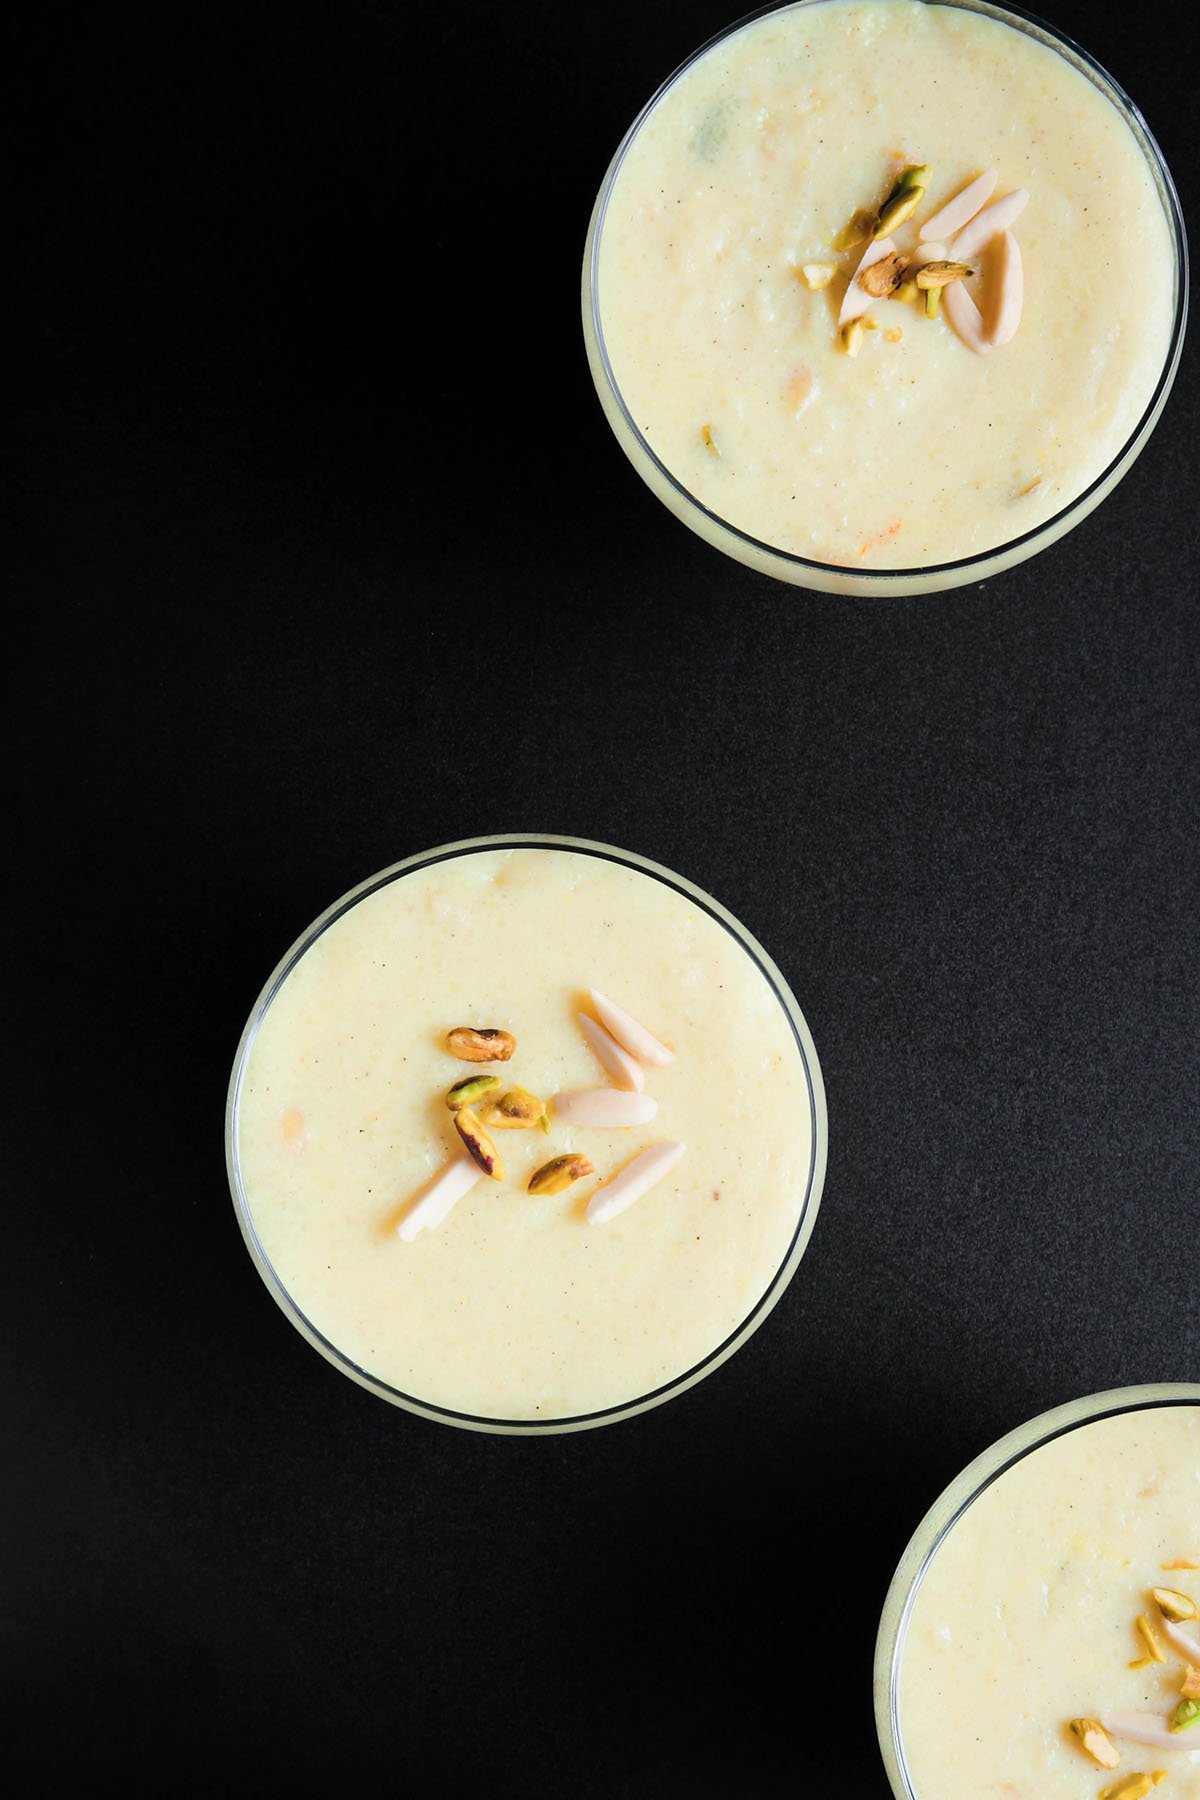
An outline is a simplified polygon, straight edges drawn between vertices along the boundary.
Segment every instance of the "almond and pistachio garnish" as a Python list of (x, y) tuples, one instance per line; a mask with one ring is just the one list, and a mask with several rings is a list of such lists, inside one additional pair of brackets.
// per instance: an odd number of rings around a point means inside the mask
[(857, 277), (860, 287), (873, 298), (887, 298), (901, 285), (908, 267), (908, 261), (898, 252), (893, 250), (861, 271)]
[(940, 312), (942, 290), (938, 287), (927, 287), (924, 291), (924, 312), (926, 317), (930, 319), (938, 319)]
[(929, 177), (929, 165), (907, 167), (900, 175), (889, 194), (879, 209), (872, 237), (878, 239), (888, 235), (914, 213), (924, 198)]
[(1197, 1603), (1187, 1595), (1177, 1591), (1163, 1588), (1153, 1588), (1151, 1592), (1152, 1598), (1165, 1618), (1175, 1624), (1196, 1620), (1198, 1616)]
[(1182, 1698), (1200, 1700), (1200, 1668), (1187, 1666), (1181, 1686), (1180, 1693)]
[(517, 1086), (506, 1091), (486, 1106), (480, 1113), (481, 1123), (492, 1129), (528, 1129), (539, 1125), (545, 1113), (545, 1106), (542, 1100), (523, 1087)]
[(1150, 1774), (1140, 1773), (1126, 1776), (1100, 1790), (1099, 1800), (1144, 1800), (1157, 1784)]
[(469, 1107), (463, 1107), (454, 1114), (454, 1124), (469, 1154), (480, 1170), (492, 1179), (499, 1181), (504, 1180), (504, 1168), (492, 1139), (480, 1120)]
[(510, 1060), (516, 1049), (516, 1039), (509, 1031), (491, 1028), (456, 1027), (447, 1034), (446, 1047), (457, 1060), (475, 1063), (490, 1063)]
[(1174, 1751), (1187, 1748), (1172, 1731), (1169, 1718), (1166, 1714), (1114, 1711), (1101, 1711), (1099, 1722), (1112, 1737), (1162, 1750)]
[(574, 1152), (555, 1157), (539, 1167), (529, 1178), (527, 1190), (530, 1194), (543, 1195), (555, 1195), (562, 1192), (579, 1180), (595, 1173), (594, 1166), (586, 1156)]
[(915, 279), (904, 279), (891, 297), (902, 302), (911, 304), (919, 297), (919, 291)]
[(451, 1112), (456, 1112), (463, 1106), (472, 1106), (480, 1099), (500, 1088), (501, 1082), (499, 1077), (492, 1075), (483, 1075), (467, 1077), (454, 1084), (446, 1093), (446, 1105)]
[(1139, 1615), (1134, 1624), (1134, 1630), (1144, 1647), (1147, 1660), (1157, 1663), (1163, 1663), (1166, 1659), (1149, 1618), (1145, 1615)]
[(849, 322), (842, 330), (841, 334), (842, 348), (847, 355), (852, 358), (857, 357), (861, 349), (864, 335), (864, 326), (860, 317)]
[(1169, 1729), (1173, 1732), (1179, 1732), (1200, 1725), (1200, 1699), (1184, 1698), (1178, 1704), (1170, 1716)]
[(1115, 1768), (1120, 1762), (1120, 1753), (1110, 1737), (1097, 1720), (1089, 1718), (1077, 1718), (1071, 1720), (1068, 1727), (1083, 1749), (1098, 1765), (1107, 1769)]
[(923, 264), (916, 272), (915, 279), (918, 289), (925, 290), (943, 288), (953, 281), (971, 277), (976, 272), (971, 266), (963, 262), (946, 259), (938, 259)]
[(706, 423), (701, 429), (700, 436), (709, 452), (719, 458), (721, 454), (710, 425)]
[(829, 286), (837, 272), (835, 265), (823, 263), (810, 263), (802, 265), (800, 273), (807, 287), (812, 291), (819, 291)]

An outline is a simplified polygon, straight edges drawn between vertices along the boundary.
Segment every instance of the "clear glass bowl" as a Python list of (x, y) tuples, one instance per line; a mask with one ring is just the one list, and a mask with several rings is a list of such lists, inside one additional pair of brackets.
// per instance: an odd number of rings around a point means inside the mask
[(900, 1560), (885, 1601), (877, 1638), (874, 1665), (874, 1703), (877, 1733), (885, 1767), (896, 1800), (922, 1800), (908, 1774), (899, 1717), (899, 1680), (907, 1629), (923, 1578), (950, 1532), (981, 1494), (1012, 1466), (1056, 1437), (1113, 1415), (1158, 1407), (1200, 1405), (1200, 1385), (1177, 1383), (1120, 1388), (1082, 1397), (1043, 1413), (1013, 1430), (980, 1455), (945, 1489), (918, 1526)]
[(650, 114), (685, 73), (708, 52), (757, 19), (796, 7), (823, 4), (825, 0), (786, 0), (744, 16), (696, 50), (656, 91), (626, 133), (602, 182), (589, 224), (583, 264), (582, 305), (585, 346), (602, 408), (623, 450), (648, 486), (679, 519), (713, 546), (748, 566), (793, 585), (844, 595), (881, 596), (941, 591), (981, 580), (1020, 562), (1055, 542), (1096, 508), (1132, 465), (1158, 420), (1173, 383), (1181, 353), (1187, 313), (1188, 279), (1187, 245), (1179, 199), (1165, 160), (1137, 107), (1109, 74), (1075, 42), (1031, 14), (979, 0), (927, 0), (928, 4), (954, 6), (995, 19), (1056, 52), (1084, 76), (1113, 104), (1142, 150), (1167, 221), (1174, 254), (1173, 323), (1161, 372), (1144, 412), (1119, 453), (1082, 493), (1044, 523), (1006, 542), (959, 560), (916, 568), (856, 569), (806, 559), (748, 535), (697, 500), (653, 451), (638, 428), (622, 396), (606, 348), (599, 302), (599, 252), (608, 204), (628, 150)]
[[(356, 886), (326, 909), (286, 952), (255, 1002), (236, 1053), (226, 1106), (226, 1153), (229, 1181), (237, 1218), (248, 1249), (269, 1291), (297, 1330), (338, 1369), (382, 1398), (423, 1416), (466, 1428), (498, 1433), (536, 1435), (586, 1429), (638, 1414), (685, 1391), (721, 1364), (751, 1336), (783, 1294), (804, 1253), (815, 1224), (825, 1177), (828, 1127), (824, 1088), (816, 1050), (804, 1017), (778, 968), (743, 925), (704, 891), (677, 874), (641, 856), (587, 840), (538, 834), (493, 836), (451, 843), (403, 860)], [(785, 1254), (765, 1290), (736, 1329), (701, 1360), (659, 1388), (603, 1410), (573, 1417), (509, 1420), (457, 1412), (396, 1389), (350, 1359), (311, 1323), (272, 1265), (257, 1235), (241, 1169), (238, 1144), (240, 1096), (251, 1050), (262, 1021), (290, 973), (321, 934), (364, 898), (413, 872), (448, 859), (501, 848), (551, 848), (609, 860), (657, 879), (720, 923), (746, 952), (771, 988), (790, 1025), (806, 1080), (812, 1148), (797, 1223)]]

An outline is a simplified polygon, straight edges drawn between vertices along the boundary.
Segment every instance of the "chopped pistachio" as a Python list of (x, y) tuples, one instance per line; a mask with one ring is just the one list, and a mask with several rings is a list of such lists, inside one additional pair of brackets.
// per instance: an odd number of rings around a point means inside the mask
[(965, 263), (946, 260), (937, 260), (925, 264), (917, 271), (915, 278), (918, 288), (925, 290), (944, 287), (953, 281), (970, 277), (976, 272), (971, 266)]
[(542, 1100), (523, 1087), (513, 1087), (491, 1102), (480, 1114), (482, 1122), (491, 1129), (527, 1129), (538, 1125), (545, 1112), (545, 1106)]
[(551, 1125), (549, 1113), (544, 1110), (538, 1122), (538, 1126), (545, 1135), (549, 1135), (551, 1130)]
[(851, 219), (834, 237), (831, 247), (838, 253), (845, 252), (870, 239), (873, 235), (876, 222), (876, 214), (861, 208), (856, 210)]
[(1200, 1724), (1200, 1699), (1182, 1698), (1171, 1715), (1169, 1722), (1169, 1729), (1174, 1732), (1190, 1729)]
[(1151, 1775), (1143, 1773), (1126, 1775), (1100, 1791), (1099, 1800), (1143, 1800), (1155, 1784)]
[(861, 270), (855, 278), (860, 288), (874, 298), (885, 298), (892, 294), (904, 279), (908, 264), (906, 258), (893, 251)]
[(919, 290), (915, 281), (906, 279), (897, 287), (891, 297), (906, 303), (912, 303), (918, 298)]
[(701, 429), (701, 438), (710, 452), (719, 458), (721, 453), (709, 424), (705, 424)]
[(1148, 1658), (1154, 1662), (1162, 1664), (1166, 1659), (1147, 1615), (1139, 1615), (1135, 1622), (1134, 1628), (1145, 1649)]
[(466, 1077), (456, 1083), (446, 1093), (446, 1105), (453, 1113), (463, 1106), (472, 1106), (479, 1099), (501, 1087), (500, 1077), (492, 1075)]
[(1177, 1591), (1163, 1588), (1153, 1588), (1152, 1597), (1165, 1618), (1174, 1623), (1196, 1620), (1198, 1616), (1198, 1609), (1195, 1601), (1187, 1595)]
[(454, 1123), (459, 1135), (472, 1158), (483, 1172), (494, 1180), (504, 1180), (504, 1168), (493, 1142), (479, 1119), (469, 1107), (462, 1107), (454, 1114)]
[(941, 289), (936, 287), (930, 287), (924, 290), (924, 309), (926, 317), (930, 319), (937, 319), (940, 313)]
[(896, 189), (902, 189), (914, 187), (927, 188), (931, 171), (930, 165), (910, 165), (903, 170), (896, 183)]
[(864, 330), (861, 318), (852, 321), (844, 328), (841, 335), (843, 348), (848, 356), (855, 357), (859, 354), (863, 340)]
[(539, 1167), (530, 1177), (528, 1184), (528, 1193), (540, 1195), (553, 1195), (562, 1192), (579, 1180), (594, 1173), (594, 1166), (586, 1156), (572, 1153), (556, 1157)]
[(1107, 1769), (1115, 1768), (1120, 1760), (1120, 1753), (1111, 1738), (1097, 1720), (1089, 1718), (1077, 1718), (1069, 1721), (1069, 1729), (1074, 1735), (1083, 1749), (1098, 1765)]
[(510, 1060), (516, 1048), (516, 1041), (510, 1032), (493, 1028), (480, 1029), (459, 1027), (447, 1033), (446, 1045), (451, 1054), (461, 1061), (484, 1063)]
[(1193, 1667), (1188, 1664), (1180, 1689), (1181, 1697), (1200, 1700), (1200, 1668)]
[(905, 185), (897, 184), (880, 209), (872, 236), (875, 240), (887, 236), (915, 212), (925, 195), (925, 188), (920, 185)]
[(801, 275), (808, 288), (813, 291), (818, 291), (827, 287), (833, 279), (837, 271), (835, 264), (811, 263), (802, 266)]

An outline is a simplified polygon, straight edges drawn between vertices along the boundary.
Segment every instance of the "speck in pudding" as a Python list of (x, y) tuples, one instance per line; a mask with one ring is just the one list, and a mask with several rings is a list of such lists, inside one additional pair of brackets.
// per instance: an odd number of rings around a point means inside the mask
[[(617, 166), (594, 244), (597, 331), (635, 434), (701, 509), (771, 549), (853, 571), (920, 569), (978, 556), (1030, 533), (1077, 500), (1120, 456), (1149, 406), (1170, 351), (1176, 300), (1174, 239), (1145, 152), (1115, 104), (1059, 52), (983, 12), (914, 0), (810, 0), (754, 20), (721, 39), (677, 77), (641, 122)], [(939, 309), (916, 290), (922, 227), (984, 174), (992, 178), (991, 203), (1027, 196), (993, 236), (964, 221), (936, 249), (952, 263), (959, 240), (970, 272)], [(868, 245), (850, 229), (855, 213), (875, 220), (906, 170), (922, 172), (921, 201), (888, 235), (908, 277), (847, 330), (843, 302)]]
[[(235, 1072), (231, 1164), (244, 1225), (268, 1281), (341, 1363), (389, 1395), (443, 1416), (536, 1427), (623, 1410), (704, 1370), (770, 1307), (797, 1263), (816, 1213), (824, 1164), (820, 1076), (803, 1021), (769, 961), (727, 915), (666, 872), (595, 848), (501, 844), (437, 856), (381, 879), (313, 936), (266, 1003)], [(483, 1127), (503, 1168), (499, 1180), (462, 1161), (464, 1133), (455, 1102)], [(468, 1061), (477, 1029), (507, 1034), (504, 1061)], [(445, 1172), (466, 1171), (444, 1211)]]
[(898, 1684), (899, 1735), (915, 1800), (1093, 1800), (1108, 1788), (1123, 1800), (1161, 1789), (1162, 1800), (1200, 1800), (1200, 1725), (1172, 1731), (1194, 1646), (1200, 1659), (1200, 1568), (1200, 1403), (1132, 1410), (1077, 1426), (1028, 1453), (983, 1490), (949, 1531), (920, 1582), (904, 1637)]

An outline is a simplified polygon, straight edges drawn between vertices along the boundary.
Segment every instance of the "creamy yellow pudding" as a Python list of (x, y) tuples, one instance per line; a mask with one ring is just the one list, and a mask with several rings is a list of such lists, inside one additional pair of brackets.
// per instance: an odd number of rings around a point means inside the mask
[[(231, 1170), (247, 1233), (269, 1283), (348, 1371), (421, 1410), (535, 1427), (567, 1420), (588, 1422), (676, 1388), (731, 1350), (779, 1294), (813, 1227), (824, 1163), (820, 1076), (805, 1025), (780, 977), (750, 937), (696, 889), (622, 854), (525, 841), (440, 855), (381, 878), (309, 939), (248, 1030), (232, 1087)], [(537, 1097), (525, 1127), (491, 1130), (503, 1180), (466, 1163), (447, 1090), (480, 1077), (492, 1087), (468, 1103), (485, 1124), (504, 1090)], [(528, 1183), (548, 1162), (581, 1155), (593, 1173), (531, 1194)], [(476, 1028), (505, 1033), (514, 1046), (504, 1062), (467, 1061)], [(619, 1187), (633, 1164), (653, 1176), (645, 1192)], [(445, 1210), (445, 1172), (466, 1169)], [(616, 1054), (606, 1023), (627, 1039)]]
[[(1170, 356), (1177, 299), (1175, 240), (1147, 152), (1114, 102), (1058, 51), (991, 16), (922, 0), (807, 0), (735, 29), (684, 69), (641, 120), (617, 162), (593, 224), (594, 370), (607, 403), (600, 344), (627, 421), (614, 420), (636, 462), (639, 439), (694, 502), (747, 538), (794, 556), (856, 572), (927, 568), (981, 555), (1044, 526), (1096, 483), (1138, 431)], [(921, 227), (986, 171), (996, 201), (1027, 195), (1008, 227), (979, 244), (972, 223), (960, 228), (971, 273), (952, 297), (997, 337), (972, 350), (952, 307), (929, 318), (911, 266), (905, 296), (874, 299), (854, 336), (838, 328), (848, 286), (868, 245), (849, 228), (856, 211), (872, 219), (907, 168), (922, 172), (922, 200), (889, 237), (903, 263), (922, 250)], [(1016, 258), (1017, 306), (998, 318)], [(956, 230), (938, 248), (953, 263)]]
[(1200, 1800), (1200, 1724), (1172, 1731), (1194, 1645), (1200, 1655), (1200, 1400), (1194, 1405), (1157, 1406), (1093, 1420), (1041, 1444), (982, 1490), (941, 1543), (917, 1590), (902, 1647), (897, 1692), (899, 1736), (914, 1800), (1093, 1800), (1107, 1790), (1128, 1800), (1161, 1787), (1162, 1800)]

